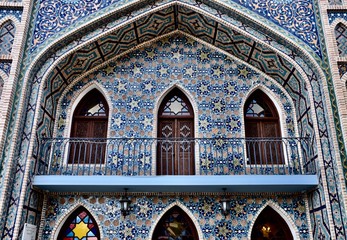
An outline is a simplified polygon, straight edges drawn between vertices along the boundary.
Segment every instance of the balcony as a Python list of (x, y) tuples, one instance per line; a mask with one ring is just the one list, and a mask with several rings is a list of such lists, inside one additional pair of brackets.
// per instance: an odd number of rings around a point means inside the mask
[(51, 191), (82, 191), (86, 192), (119, 191), (126, 187), (134, 191), (148, 192), (219, 191), (223, 187), (227, 187), (229, 191), (242, 192), (291, 192), (306, 191), (317, 186), (318, 182), (315, 165), (315, 158), (310, 140), (305, 138), (246, 138), (201, 138), (187, 139), (130, 138), (87, 139), (58, 138), (54, 139), (44, 139), (40, 145), (39, 156), (39, 167), (33, 183), (35, 187)]

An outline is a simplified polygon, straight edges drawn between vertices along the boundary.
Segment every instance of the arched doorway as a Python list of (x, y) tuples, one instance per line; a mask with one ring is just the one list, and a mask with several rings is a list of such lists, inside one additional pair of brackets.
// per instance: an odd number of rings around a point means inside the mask
[(247, 153), (249, 161), (249, 164), (266, 164), (270, 165), (275, 164), (283, 164), (284, 162), (279, 116), (275, 106), (269, 97), (261, 90), (256, 90), (250, 95), (245, 104), (244, 109), (245, 129)]
[(160, 106), (158, 114), (158, 134), (157, 163), (157, 175), (195, 175), (194, 152), (194, 115), (192, 106), (186, 96), (179, 89), (175, 88), (164, 98)]
[(96, 240), (100, 239), (100, 232), (95, 220), (88, 210), (83, 207), (78, 207), (67, 219), (64, 224), (60, 230), (59, 234), (57, 239), (62, 240), (81, 239), (92, 240)]
[(166, 212), (162, 218), (158, 223), (154, 231), (153, 235), (152, 240), (162, 240), (166, 239), (179, 240), (198, 240), (198, 234), (193, 222), (189, 217), (182, 209), (177, 206), (175, 206)]
[(251, 240), (293, 240), (293, 236), (287, 224), (283, 218), (274, 210), (271, 207), (267, 206), (260, 214), (254, 224), (251, 235)]
[(105, 138), (107, 137), (108, 117), (109, 107), (103, 95), (96, 89), (93, 89), (83, 97), (77, 106), (73, 114), (70, 145), (70, 154), (69, 163), (86, 164), (104, 163), (106, 143)]

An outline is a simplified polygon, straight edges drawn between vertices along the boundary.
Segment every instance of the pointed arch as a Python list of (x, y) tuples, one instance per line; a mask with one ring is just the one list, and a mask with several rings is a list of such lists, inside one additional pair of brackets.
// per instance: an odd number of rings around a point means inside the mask
[[(83, 79), (78, 78), (71, 84), (69, 88), (65, 89), (61, 95), (58, 101), (56, 113), (56, 119), (59, 119), (63, 111), (63, 104), (64, 98), (69, 98), (69, 94), (72, 96), (70, 101), (71, 103), (65, 111), (64, 113), (67, 117), (63, 123), (60, 121), (56, 121), (54, 126), (53, 137), (62, 137), (69, 138), (71, 134), (71, 129), (72, 125), (73, 114), (77, 106), (85, 95), (94, 89), (98, 90), (106, 101), (109, 109), (109, 113), (111, 113), (113, 109), (111, 100), (109, 95), (104, 87), (96, 81), (92, 81), (88, 83), (78, 90), (74, 90), (79, 82), (83, 80)], [(64, 136), (57, 135), (59, 126), (63, 124), (65, 127)], [(109, 115), (108, 120), (108, 129), (110, 129), (110, 118), (109, 120), (111, 114), (107, 114)], [(109, 132), (107, 132), (107, 137), (109, 137)]]
[[(109, 109), (108, 104), (102, 93), (96, 88), (92, 88), (81, 97), (73, 111), (72, 116), (70, 139), (71, 137), (68, 163), (77, 163), (81, 164), (86, 163), (102, 163), (104, 162), (106, 147), (106, 143), (105, 139), (107, 138), (108, 125)], [(92, 141), (84, 142), (84, 139), (93, 139)], [(74, 138), (80, 138), (75, 142)]]
[[(263, 92), (268, 98), (270, 98), (278, 114), (279, 119), (280, 123), (281, 135), (283, 137), (287, 137), (287, 131), (285, 131), (287, 128), (285, 111), (282, 104), (281, 103), (280, 97), (276, 95), (267, 87), (263, 85), (259, 84), (253, 87), (249, 90), (245, 96), (242, 101), (241, 106), (245, 106), (245, 105), (247, 101), (254, 92), (258, 90)], [(292, 112), (291, 116), (295, 119), (296, 119), (296, 110), (294, 105), (293, 100), (291, 97), (282, 86), (275, 81), (270, 82), (275, 85), (282, 90), (286, 97), (292, 107), (293, 114)], [(297, 131), (298, 129), (296, 121), (294, 121), (294, 129), (297, 136), (299, 135)], [(241, 108), (241, 116), (244, 116), (244, 108), (245, 107)], [(243, 127), (243, 133), (245, 136), (245, 128)], [(245, 126), (244, 121), (243, 120), (243, 125), (244, 127)]]
[(281, 132), (280, 117), (276, 107), (274, 103), (265, 92), (260, 89), (255, 89), (248, 97), (243, 107), (244, 125), (246, 141), (246, 149), (248, 161), (249, 164), (261, 164), (259, 165), (268, 164), (272, 165), (275, 164), (284, 164), (285, 162), (283, 151), (283, 147), (281, 138), (282, 134)]
[(194, 175), (196, 171), (195, 168), (195, 148), (194, 139), (195, 135), (194, 126), (194, 113), (192, 105), (186, 95), (179, 88), (172, 88), (163, 99), (159, 107), (157, 117), (158, 118), (157, 129), (158, 142), (157, 147), (157, 175)]
[[(101, 226), (97, 219), (87, 207), (82, 204), (76, 204), (75, 206), (71, 207), (69, 211), (60, 219), (55, 227), (52, 232), (55, 239), (65, 239), (65, 237), (69, 237), (67, 239), (73, 238), (73, 237), (78, 235), (79, 239), (82, 239), (83, 236), (87, 236), (93, 239), (103, 239), (103, 235), (99, 226)], [(73, 231), (76, 226), (78, 231)]]
[(0, 27), (0, 51), (0, 55), (11, 55), (12, 48), (14, 41), (16, 29), (16, 27), (13, 21), (10, 19), (3, 23)]
[[(110, 114), (109, 113), (112, 112), (112, 102), (107, 92), (98, 82), (94, 81), (93, 81), (88, 84), (87, 84), (81, 89), (77, 92), (71, 94), (76, 95), (71, 101), (72, 103), (68, 110), (67, 114), (69, 117), (69, 122), (66, 124), (70, 126), (69, 130), (70, 131), (66, 133), (68, 138), (71, 134), (71, 130), (73, 118), (73, 115), (77, 107), (85, 96), (92, 91), (96, 91), (100, 93), (102, 98), (103, 98), (108, 107), (108, 113), (107, 112), (108, 120), (108, 124), (109, 123), (109, 118)], [(72, 87), (68, 89), (64, 92), (63, 96), (67, 96), (68, 92), (73, 91), (73, 86), (74, 86), (79, 82), (77, 81), (72, 84)], [(109, 129), (109, 124), (108, 125), (106, 129)], [(61, 101), (64, 100), (61, 97)], [(61, 102), (60, 103), (59, 105), (61, 105)]]
[(171, 214), (171, 211), (173, 211), (177, 210), (183, 215), (186, 220), (190, 221), (189, 226), (195, 230), (195, 233), (194, 233), (197, 238), (188, 238), (191, 239), (203, 239), (203, 235), (198, 222), (194, 215), (192, 214), (190, 210), (181, 203), (177, 201), (176, 201), (165, 208), (154, 223), (153, 222), (153, 227), (151, 228), (149, 236), (150, 237), (149, 239), (157, 240), (159, 238), (155, 238), (157, 233), (156, 234), (157, 229), (162, 227), (164, 225), (162, 224), (165, 220), (165, 217)]
[(198, 126), (198, 122), (197, 118), (198, 114), (198, 107), (195, 98), (185, 87), (180, 85), (180, 84), (175, 83), (160, 94), (156, 101), (154, 109), (154, 119), (153, 126), (154, 124), (153, 133), (153, 138), (158, 137), (157, 132), (158, 134), (157, 124), (158, 126), (158, 116), (159, 108), (162, 103), (164, 98), (174, 89), (176, 88), (180, 90), (188, 99), (192, 107), (194, 115), (194, 130), (195, 128), (194, 136), (198, 137), (198, 130), (197, 132)]
[[(275, 202), (270, 201), (262, 207), (258, 212), (254, 218), (254, 220), (251, 225), (250, 230), (248, 234), (248, 238), (253, 240), (262, 239), (256, 237), (266, 237), (261, 234), (270, 234), (269, 229), (272, 235), (280, 234), (284, 232), (278, 231), (278, 228), (284, 229), (287, 234), (284, 236), (282, 235), (279, 239), (288, 240), (286, 239), (300, 239), (299, 232), (294, 222), (288, 214), (279, 206)], [(288, 238), (285, 236), (290, 236)]]

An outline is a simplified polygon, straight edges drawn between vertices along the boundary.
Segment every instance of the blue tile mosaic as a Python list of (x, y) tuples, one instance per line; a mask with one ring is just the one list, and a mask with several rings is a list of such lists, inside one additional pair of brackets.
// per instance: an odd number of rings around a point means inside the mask
[[(62, 111), (59, 116), (59, 125), (57, 133), (58, 137), (66, 136), (65, 120), (69, 119), (67, 111), (71, 103), (71, 99), (76, 97), (84, 86), (92, 82), (97, 82), (107, 89), (107, 93), (112, 101), (111, 136), (142, 137), (151, 137), (153, 129), (153, 117), (156, 99), (174, 84), (185, 87), (189, 93), (196, 101), (200, 119), (206, 121), (200, 124), (199, 137), (212, 137), (212, 134), (227, 137), (241, 137), (242, 119), (241, 113), (243, 99), (251, 89), (259, 85), (266, 87), (281, 100), (281, 109), (286, 108), (286, 120), (287, 126), (293, 127), (292, 109), (295, 108), (290, 103), (281, 89), (269, 80), (261, 76), (253, 70), (222, 54), (218, 54), (199, 44), (186, 38), (172, 37), (158, 42), (149, 47), (132, 52), (118, 62), (112, 62), (106, 67), (93, 73), (87, 78), (74, 84), (64, 97), (60, 107)], [(174, 49), (181, 54), (175, 58), (170, 54), (166, 54)], [(286, 136), (294, 136), (294, 129), (290, 128), (286, 130)], [(177, 64), (179, 58), (181, 66), (176, 69), (167, 67)], [(213, 58), (206, 58), (202, 56), (214, 56)], [(147, 58), (150, 53), (153, 58)]]
[(0, 62), (0, 69), (8, 76), (9, 76), (11, 67), (11, 63), (9, 62)]
[(328, 11), (328, 16), (329, 24), (332, 24), (336, 19), (347, 20), (347, 12), (343, 11), (330, 11), (329, 13)]
[(0, 55), (10, 55), (11, 53), (12, 48), (14, 40), (15, 34), (16, 29), (14, 23), (11, 21), (6, 21), (0, 28)]
[(8, 16), (13, 16), (19, 21), (21, 21), (22, 14), (22, 10), (2, 8), (0, 8), (0, 19)]
[[(244, 0), (228, 0), (221, 2), (228, 5), (232, 3), (237, 4), (250, 10), (256, 15), (259, 15), (288, 31), (289, 34), (297, 37), (308, 45), (317, 55), (321, 56), (320, 41), (316, 24), (316, 18), (314, 10), (314, 6), (311, 0), (274, 1), (274, 0), (263, 2)], [(110, 6), (114, 9), (127, 3), (134, 3), (137, 1), (103, 0), (95, 2), (85, 2), (80, 0), (71, 2), (61, 1), (54, 1), (42, 0), (39, 4), (35, 21), (34, 36), (33, 34), (31, 51), (35, 50), (35, 48), (44, 43), (47, 39), (52, 37), (66, 28), (73, 25), (91, 15), (97, 12), (101, 15), (103, 11), (109, 11)]]
[(346, 57), (347, 55), (347, 28), (344, 24), (340, 23), (336, 25), (335, 29), (334, 33), (335, 32), (336, 43), (338, 48), (338, 52), (340, 57)]

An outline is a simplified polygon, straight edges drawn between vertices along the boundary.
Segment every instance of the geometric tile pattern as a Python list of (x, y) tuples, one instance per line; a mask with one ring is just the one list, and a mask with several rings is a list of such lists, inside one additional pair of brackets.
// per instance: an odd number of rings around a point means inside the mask
[(335, 27), (335, 36), (338, 49), (339, 55), (341, 57), (346, 57), (347, 55), (347, 28), (344, 24), (340, 23)]
[[(22, 10), (10, 8), (1, 8), (0, 11), (0, 19), (4, 18), (5, 17), (12, 16), (18, 20), (19, 21), (21, 21)], [(18, 2), (20, 1), (15, 1)], [(10, 2), (9, 0), (8, 2)]]
[[(248, 92), (257, 85), (261, 85), (270, 92), (277, 96), (279, 103), (284, 111), (283, 118), (286, 124), (285, 135), (289, 137), (295, 137), (293, 111), (294, 107), (288, 100), (282, 89), (272, 81), (261, 76), (253, 70), (219, 53), (202, 46), (191, 39), (179, 37), (172, 37), (152, 44), (153, 47), (147, 47), (128, 54), (126, 58), (122, 59), (118, 62), (112, 62), (106, 67), (91, 74), (82, 81), (76, 82), (64, 96), (60, 90), (65, 84), (60, 78), (51, 83), (58, 91), (51, 89), (54, 93), (47, 92), (46, 104), (41, 106), (45, 113), (54, 116), (58, 116), (58, 124), (55, 137), (64, 137), (67, 133), (66, 122), (69, 118), (67, 110), (71, 107), (71, 101), (85, 85), (93, 81), (97, 82), (107, 90), (112, 102), (111, 122), (110, 135), (114, 137), (133, 137), (138, 138), (151, 137), (153, 133), (153, 123), (155, 108), (155, 100), (175, 82), (186, 87), (188, 92), (193, 98), (199, 110), (199, 117), (198, 137), (222, 137), (229, 138), (234, 137), (238, 138), (245, 137), (241, 134), (242, 124), (242, 105)], [(210, 162), (210, 155), (201, 153), (201, 174), (208, 174), (215, 168), (214, 174), (225, 174), (225, 168), (217, 168), (217, 164)], [(52, 135), (53, 129), (48, 129), (48, 122), (53, 120), (44, 115), (40, 119), (47, 119), (38, 126), (48, 137)], [(58, 115), (49, 109), (58, 109), (50, 104), (55, 103), (58, 98), (63, 99), (60, 106), (61, 111)], [(307, 125), (303, 130), (300, 126), (300, 131), (304, 136), (309, 135), (313, 131), (312, 126)], [(182, 69), (175, 67), (171, 69), (167, 66), (175, 66), (179, 61), (182, 65)], [(180, 75), (190, 84), (178, 79)], [(220, 161), (230, 161), (230, 156), (226, 159), (220, 159)], [(115, 163), (116, 156), (111, 155)], [(152, 162), (149, 156), (146, 162)], [(149, 172), (147, 164), (143, 164)], [(156, 63), (159, 58), (161, 63)], [(237, 171), (241, 171), (241, 165)], [(243, 161), (239, 156), (239, 161)], [(227, 173), (232, 174), (231, 170)]]
[[(318, 34), (315, 14), (312, 0), (304, 0), (306, 1), (296, 0), (277, 1), (273, 0), (265, 3), (261, 1), (246, 1), (232, 0), (237, 6), (247, 8), (257, 15), (265, 18), (277, 25), (288, 31), (289, 34), (297, 37), (308, 45), (317, 55), (321, 56), (320, 47), (320, 42)], [(70, 1), (61, 1), (41, 0), (38, 8), (36, 17), (34, 18), (35, 24), (31, 50), (32, 51), (38, 46), (47, 40), (71, 25), (76, 24), (91, 15), (102, 10), (106, 12), (109, 7), (115, 7), (125, 3), (127, 1), (123, 1), (109, 0), (111, 1), (102, 0), (95, 2), (88, 2), (88, 7), (86, 7), (86, 1), (78, 0), (71, 3)], [(52, 11), (61, 14), (52, 15)], [(222, 6), (215, 6), (221, 9), (222, 11)], [(225, 0), (221, 2), (230, 3)]]
[[(218, 136), (231, 137), (241, 137), (242, 104), (244, 97), (252, 87), (260, 84), (266, 87), (280, 98), (287, 117), (285, 121), (288, 127), (286, 131), (286, 136), (295, 136), (294, 121), (292, 115), (294, 106), (289, 103), (281, 89), (272, 82), (236, 61), (229, 59), (224, 55), (213, 52), (209, 49), (188, 38), (173, 37), (161, 40), (149, 47), (132, 52), (118, 62), (112, 62), (105, 68), (95, 72), (80, 82), (63, 96), (61, 92), (67, 81), (72, 81), (65, 74), (67, 68), (56, 70), (52, 79), (51, 87), (47, 88), (45, 104), (42, 105), (42, 109), (47, 109), (43, 113), (42, 119), (48, 119), (44, 123), (47, 136), (51, 136), (53, 129), (47, 129), (47, 121), (52, 121), (46, 114), (57, 116), (52, 110), (58, 107), (50, 105), (56, 102), (59, 98), (64, 97), (60, 107), (62, 111), (58, 119), (59, 124), (57, 133), (57, 137), (63, 137), (66, 130), (67, 109), (70, 107), (71, 101), (80, 89), (90, 82), (95, 80), (105, 87), (110, 95), (114, 110), (111, 119), (111, 136), (142, 137), (152, 137), (153, 125), (153, 113), (155, 105), (152, 98), (154, 96), (158, 97), (175, 82), (185, 86), (196, 101), (199, 111), (199, 137), (214, 137)], [(299, 131), (305, 136), (314, 130), (308, 125)], [(182, 69), (176, 68), (168, 68), (178, 63), (184, 64)], [(182, 82), (177, 79), (181, 74), (189, 83)], [(75, 58), (68, 58), (73, 63), (79, 63)], [(231, 99), (222, 99), (226, 95), (230, 95)], [(146, 114), (142, 114), (140, 110), (146, 110)], [(84, 55), (90, 55), (89, 52), (84, 51)], [(64, 62), (64, 66), (69, 66), (68, 62)], [(194, 78), (203, 79), (195, 82)], [(156, 63), (160, 58), (161, 64)], [(123, 95), (130, 96), (124, 99)], [(101, 49), (104, 44), (99, 44)], [(136, 64), (132, 63), (135, 59)]]
[[(296, 71), (290, 63), (284, 60), (273, 51), (260, 45), (254, 41), (231, 29), (211, 19), (188, 8), (181, 6), (176, 7), (170, 6), (150, 15), (142, 18), (109, 35), (94, 42), (70, 56), (60, 63), (55, 70), (55, 75), (61, 78), (65, 82), (69, 82), (77, 76), (84, 72), (109, 59), (125, 50), (135, 46), (152, 38), (177, 29), (197, 37), (226, 51), (253, 65), (275, 79), (282, 84), (287, 83), (293, 79), (298, 78)], [(296, 91), (296, 88), (288, 88), (288, 91)]]
[(104, 237), (108, 239), (124, 239), (128, 240), (139, 239), (151, 239), (150, 233), (163, 213), (176, 204), (192, 214), (197, 222), (204, 239), (214, 239), (218, 240), (233, 239), (247, 239), (247, 235), (251, 230), (257, 214), (268, 204), (276, 210), (285, 213), (286, 217), (289, 221), (297, 230), (301, 239), (309, 239), (309, 228), (304, 199), (302, 197), (293, 195), (245, 195), (234, 195), (226, 196), (230, 199), (231, 209), (227, 216), (222, 215), (220, 204), (221, 197), (217, 195), (188, 195), (168, 196), (164, 194), (160, 196), (153, 195), (141, 196), (132, 196), (129, 215), (124, 218), (121, 216), (119, 200), (119, 196), (102, 196), (98, 195), (78, 196), (73, 195), (59, 196), (53, 195), (49, 197), (47, 207), (46, 213), (44, 217), (45, 223), (43, 229), (43, 235), (41, 239), (51, 239), (53, 230), (61, 219), (62, 216), (71, 214), (71, 209), (80, 204), (91, 210), (91, 214), (97, 219)]
[[(232, 96), (246, 91), (252, 84), (263, 83), (283, 100), (284, 108), (291, 112), (290, 106), (286, 105), (286, 100), (278, 87), (265, 79), (261, 80), (256, 72), (227, 58), (222, 54), (200, 47), (196, 42), (189, 39), (185, 40), (167, 40), (158, 41), (157, 47), (140, 49), (118, 60), (120, 63), (110, 63), (108, 67), (95, 73), (78, 84), (69, 92), (63, 105), (68, 104), (74, 92), (93, 79), (100, 79), (105, 88), (113, 95), (123, 94), (130, 97), (124, 101), (114, 98), (114, 105), (118, 107), (120, 113), (113, 113), (112, 120), (112, 127), (116, 130), (110, 135), (125, 134), (129, 136), (135, 136), (152, 130), (152, 115), (146, 115), (144, 120), (138, 115), (139, 106), (147, 108), (154, 107), (147, 101), (141, 101), (137, 94), (144, 96), (161, 92), (170, 85), (162, 81), (157, 83), (151, 79), (162, 79), (173, 81), (181, 75), (186, 79), (182, 84), (190, 91), (205, 99), (199, 106), (207, 114), (202, 114), (199, 118), (199, 131), (207, 136), (211, 134), (230, 134), (226, 129), (230, 128), (233, 133), (240, 134), (240, 116), (236, 114), (229, 119), (225, 117), (229, 111), (233, 112), (239, 108), (240, 101), (231, 101), (223, 112), (218, 113), (213, 106), (205, 105), (212, 100), (221, 101), (220, 97), (211, 97), (209, 92), (203, 89), (212, 89), (224, 95), (223, 91)], [(55, 119), (56, 101), (61, 95), (61, 91), (66, 87), (67, 82), (62, 76), (60, 68), (56, 68), (46, 86), (45, 97), (41, 120), (38, 131), (38, 135), (44, 131), (49, 136), (52, 132)], [(292, 85), (289, 80), (282, 83), (287, 89), (295, 89), (295, 92), (300, 92), (300, 97), (295, 100), (299, 122), (300, 136), (312, 136), (312, 120), (309, 113), (309, 104), (305, 99), (305, 89), (299, 89), (300, 83)], [(125, 124), (133, 127), (126, 131), (119, 120), (125, 119), (122, 114), (129, 112), (133, 115), (128, 116)], [(311, 213), (321, 217), (326, 223), (325, 207)], [(169, 68), (184, 60), (188, 60), (186, 71), (181, 68)], [(157, 60), (163, 58), (172, 61), (165, 64), (158, 65)], [(62, 65), (70, 66), (69, 62), (79, 62), (69, 57)], [(330, 235), (324, 230), (325, 226), (317, 226), (318, 231), (323, 231), (325, 236)], [(221, 79), (224, 83), (228, 82), (227, 86), (217, 84)], [(138, 84), (136, 79), (143, 79), (142, 84)], [(213, 113), (216, 114), (216, 118), (207, 117)], [(195, 79), (203, 79), (198, 82), (194, 83)], [(173, 49), (168, 51), (159, 48)], [(82, 53), (88, 55), (88, 50)], [(171, 55), (164, 55), (169, 51)], [(182, 50), (187, 48), (188, 53)], [(224, 80), (230, 78), (230, 82)], [(318, 196), (322, 194), (317, 191)], [(136, 59), (133, 64), (132, 59)], [(233, 68), (225, 67), (229, 65)]]
[(347, 71), (347, 62), (338, 62), (339, 75), (341, 79), (342, 77)]
[(0, 61), (0, 70), (1, 70), (8, 76), (9, 76), (11, 67), (11, 63), (6, 61)]
[(7, 21), (1, 26), (0, 31), (0, 55), (10, 55), (11, 53), (13, 43), (15, 34), (15, 26), (12, 21)]
[(329, 10), (328, 15), (329, 24), (332, 24), (336, 19), (347, 20), (347, 12), (343, 11), (339, 12), (340, 11), (330, 11)]

